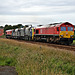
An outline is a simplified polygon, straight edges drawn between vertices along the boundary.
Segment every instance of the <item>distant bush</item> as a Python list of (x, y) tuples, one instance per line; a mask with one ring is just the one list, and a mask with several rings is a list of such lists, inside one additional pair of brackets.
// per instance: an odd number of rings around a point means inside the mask
[(74, 41), (75, 39), (75, 34), (74, 36)]

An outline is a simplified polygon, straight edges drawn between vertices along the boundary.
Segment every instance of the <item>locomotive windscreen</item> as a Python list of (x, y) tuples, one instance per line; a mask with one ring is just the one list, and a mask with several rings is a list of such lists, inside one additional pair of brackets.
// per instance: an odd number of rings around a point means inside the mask
[(73, 31), (73, 27), (68, 27), (68, 31)]
[(61, 27), (61, 31), (66, 31), (66, 27)]

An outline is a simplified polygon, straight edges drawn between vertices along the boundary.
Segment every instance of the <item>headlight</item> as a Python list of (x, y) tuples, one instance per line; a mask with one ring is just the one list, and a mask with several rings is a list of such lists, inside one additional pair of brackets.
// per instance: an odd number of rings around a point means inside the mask
[(63, 37), (63, 35), (60, 36)]
[(70, 36), (73, 37), (73, 35)]

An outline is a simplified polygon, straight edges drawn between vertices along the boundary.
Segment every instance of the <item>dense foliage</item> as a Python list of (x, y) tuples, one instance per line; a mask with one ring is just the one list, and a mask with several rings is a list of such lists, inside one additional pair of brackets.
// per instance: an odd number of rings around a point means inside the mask
[(18, 28), (22, 28), (24, 26), (21, 24), (15, 25), (11, 26), (13, 25), (7, 25), (7, 24), (3, 27), (4, 26), (0, 26), (0, 28), (4, 28), (4, 34), (6, 30), (14, 29)]

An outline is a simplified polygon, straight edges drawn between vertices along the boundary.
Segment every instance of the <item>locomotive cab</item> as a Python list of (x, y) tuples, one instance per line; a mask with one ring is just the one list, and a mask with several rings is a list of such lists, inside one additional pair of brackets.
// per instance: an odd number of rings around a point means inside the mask
[(61, 41), (65, 41), (69, 44), (73, 42), (74, 34), (74, 26), (71, 24), (67, 22), (60, 25), (60, 30), (59, 37)]
[(74, 36), (74, 27), (72, 25), (64, 24), (66, 25), (61, 25), (60, 28), (60, 38), (73, 38)]

